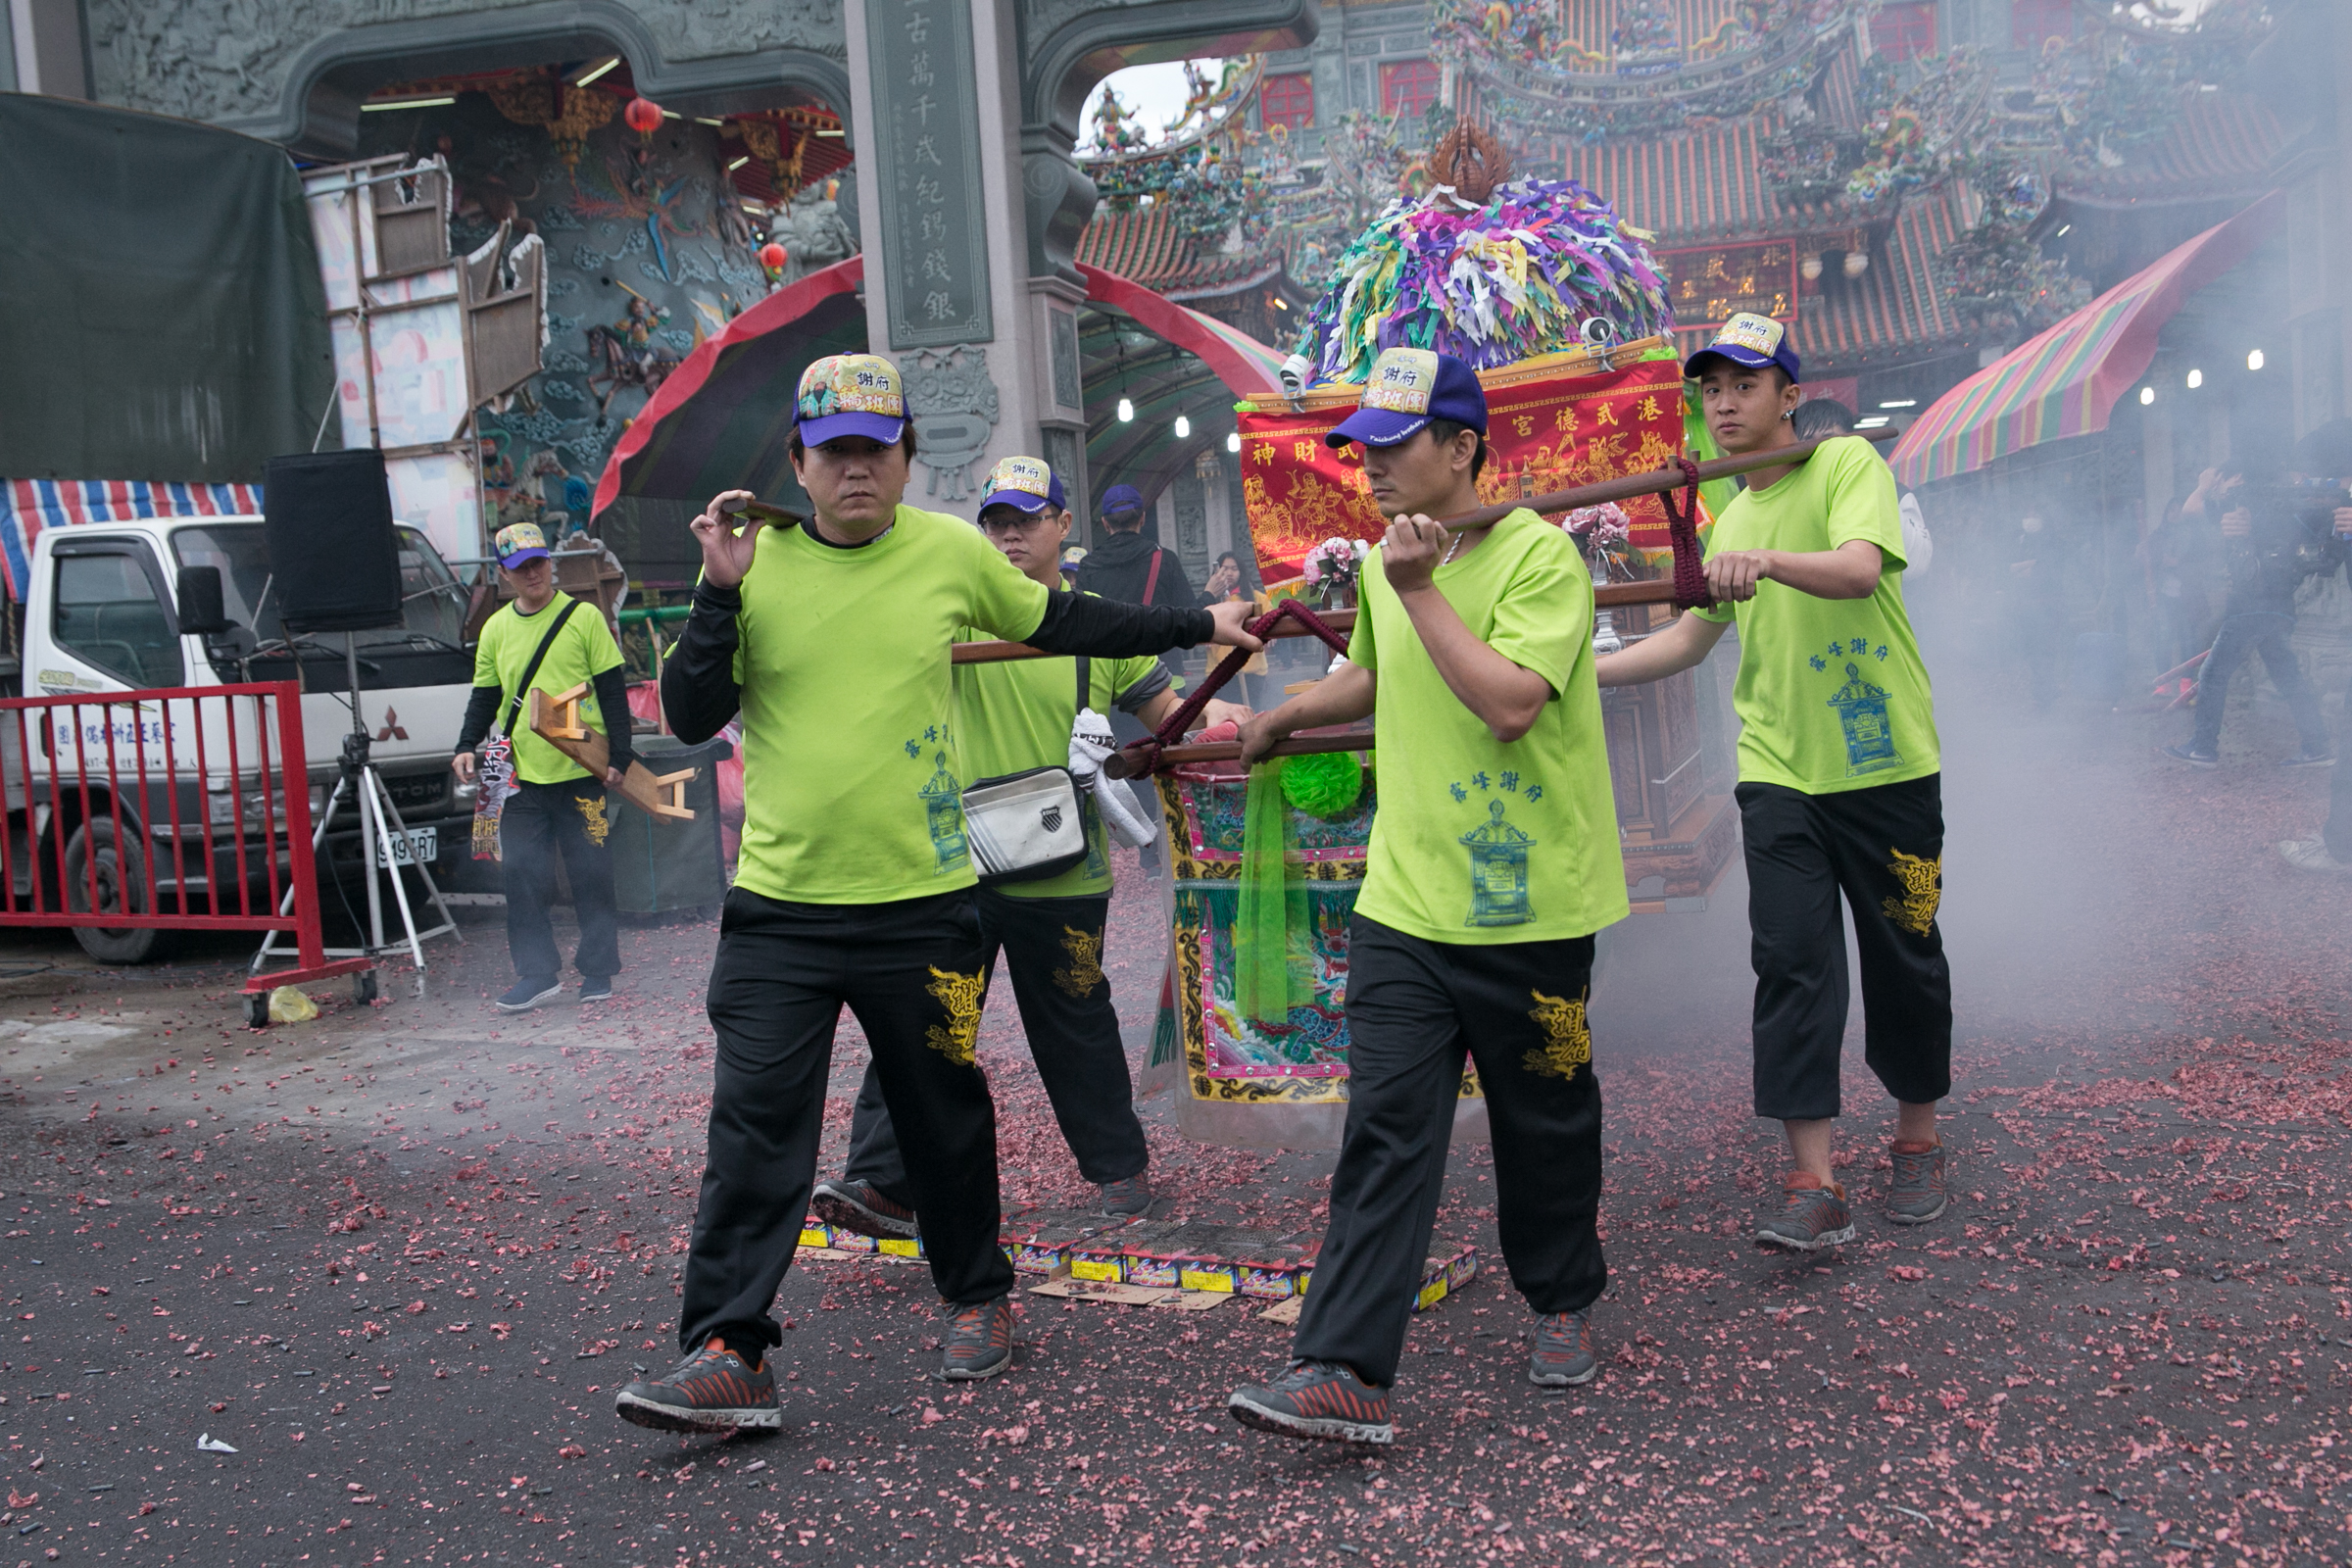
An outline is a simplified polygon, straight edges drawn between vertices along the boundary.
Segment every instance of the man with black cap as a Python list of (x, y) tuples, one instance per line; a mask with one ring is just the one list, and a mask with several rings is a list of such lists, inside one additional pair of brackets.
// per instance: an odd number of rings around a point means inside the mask
[[(1650, 682), (1698, 664), (1736, 619), (1741, 648), (1734, 703), (1741, 723), (1738, 789), (1750, 898), (1755, 1114), (1782, 1120), (1792, 1156), (1781, 1210), (1759, 1226), (1757, 1244), (1808, 1253), (1854, 1239), (1846, 1193), (1832, 1171), (1832, 1130), (1839, 1109), (1839, 1055), (1849, 1003), (1840, 895), (1850, 908), (1860, 951), (1868, 1063), (1898, 1104), (1886, 1215), (1894, 1224), (1928, 1223), (1947, 1208), (1945, 1156), (1936, 1132), (1936, 1103), (1950, 1092), (1951, 987), (1937, 924), (1942, 850), (1938, 743), (1929, 683), (1902, 599), (1904, 558), (1895, 482), (1870, 443), (1851, 437), (1825, 441), (1805, 463), (1756, 469), (1711, 529), (1705, 572), (1714, 607), (1685, 614), (1631, 648), (1598, 661), (1602, 687)], [(1719, 448), (1735, 457), (1793, 446), (1800, 361), (1777, 319), (1740, 313), (1686, 367)]]
[(845, 1004), (861, 1023), (904, 1152), (933, 1277), (949, 1318), (939, 1375), (954, 1381), (996, 1376), (1013, 1359), (1012, 1271), (1000, 1246), (996, 1129), (987, 1082), (974, 1057), (987, 971), (965, 821), (949, 646), (965, 627), (1058, 653), (1121, 659), (1210, 640), (1254, 649), (1239, 607), (1150, 611), (1053, 590), (1023, 574), (964, 520), (904, 505), (914, 442), (898, 368), (876, 355), (842, 355), (817, 360), (800, 380), (790, 456), (814, 515), (764, 526), (748, 491), (723, 492), (691, 524), (704, 558), (691, 614), (663, 670), (662, 701), (673, 731), (693, 743), (742, 713), (746, 814), (736, 882), (725, 903), (706, 1006), (717, 1041), (705, 1174), (683, 1278), (678, 1366), (619, 1391), (617, 1414), (664, 1431), (773, 1428), (782, 1423), (767, 1352), (782, 1341), (772, 1301), (795, 1251), (813, 1184), (835, 1028)]
[[(1102, 963), (1112, 873), (1100, 801), (1107, 789), (1114, 812), (1132, 799), (1117, 781), (1100, 780), (1080, 798), (1086, 832), (1086, 858), (1048, 878), (984, 887), (976, 894), (990, 976), (1000, 949), (1005, 956), (1026, 1039), (1062, 1134), (1084, 1176), (1099, 1187), (1104, 1216), (1128, 1218), (1147, 1212), (1152, 1202), (1145, 1136), (1133, 1106), (1130, 1071)], [(1037, 660), (957, 665), (954, 675), (963, 771), (974, 780), (1007, 777), (1071, 760), (1073, 730), (1114, 709), (1154, 726), (1178, 704), (1175, 689), (1159, 661), (1143, 657), (1121, 660)], [(813, 1209), (834, 1226), (876, 1237), (911, 1237), (918, 1231), (906, 1158), (881, 1091), (879, 1072), (870, 1064), (856, 1103), (844, 1175), (815, 1187)], [(1065, 592), (1058, 561), (1071, 524), (1062, 480), (1040, 459), (1012, 456), (991, 471), (978, 517), (988, 540), (1023, 574), (1056, 592)], [(1122, 816), (1122, 837), (1133, 844), (1155, 829), (1150, 818)]]
[(1325, 437), (1335, 447), (1360, 442), (1370, 494), (1391, 526), (1360, 574), (1362, 596), (1346, 665), (1241, 731), (1245, 760), (1299, 730), (1379, 715), (1378, 812), (1349, 934), (1348, 1114), (1323, 1240), (1286, 1371), (1264, 1386), (1235, 1390), (1228, 1406), (1241, 1423), (1289, 1436), (1379, 1445), (1394, 1441), (1389, 1399), (1436, 1217), (1466, 1062), (1475, 1064), (1493, 1138), (1501, 1245), (1512, 1282), (1535, 1313), (1528, 1377), (1545, 1390), (1584, 1384), (1598, 1370), (1588, 1313), (1607, 1280), (1595, 1220), (1601, 1184), (1601, 1108), (1586, 1013), (1596, 931), (1629, 913), (1593, 662), (1592, 578), (1569, 536), (1522, 508), (1487, 528), (1450, 533), (1433, 518), (1476, 510), (1488, 416), (1484, 388), (1465, 362), (1425, 349), (1387, 349), (1372, 366), (1359, 408)]
[(1147, 515), (1142, 495), (1132, 485), (1113, 485), (1103, 494), (1098, 515), (1105, 533), (1084, 559), (1077, 585), (1081, 591), (1115, 601), (1139, 605), (1188, 607), (1202, 604), (1201, 596), (1192, 587), (1176, 555), (1147, 539), (1142, 531)]
[[(503, 863), (509, 943), (517, 982), (494, 1002), (499, 1010), (533, 1010), (561, 995), (562, 956), (551, 928), (558, 858), (562, 859), (579, 928), (575, 964), (582, 977), (581, 1003), (609, 1001), (620, 961), (606, 788), (618, 787), (634, 757), (623, 660), (601, 612), (557, 590), (546, 537), (536, 523), (516, 523), (500, 530), (493, 541), (501, 581), (513, 598), (485, 621), (477, 643), (475, 683), (452, 761), (458, 778), (473, 779), (483, 745), (503, 737), (510, 748), (511, 791), (499, 817), (499, 857)], [(580, 706), (585, 720), (608, 733), (610, 766), (601, 780), (522, 723), (531, 689), (560, 693), (583, 684), (593, 690)]]

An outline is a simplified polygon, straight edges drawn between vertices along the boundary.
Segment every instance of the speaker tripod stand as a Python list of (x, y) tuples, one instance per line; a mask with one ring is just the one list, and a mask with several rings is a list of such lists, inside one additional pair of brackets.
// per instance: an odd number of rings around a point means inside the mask
[[(324, 841), (346, 805), (357, 809), (362, 845), (361, 862), (367, 873), (368, 928), (365, 947), (324, 949), (325, 956), (377, 957), (406, 946), (418, 972), (419, 996), (425, 964), (421, 942), (445, 934), (463, 936), (431, 874), (429, 864), (409, 853), (413, 843), (397, 807), (370, 759), (371, 740), (362, 715), (355, 637), (346, 632), (346, 668), (354, 729), (343, 740), (338, 780), (314, 829), (314, 850), (324, 866)], [(419, 931), (400, 871), (405, 858), (419, 876), (440, 923)], [(379, 863), (389, 875), (406, 942), (386, 943), (383, 903), (377, 875)], [(255, 973), (274, 955), (278, 931), (270, 931), (252, 963)], [(372, 1001), (376, 989), (374, 971), (364, 971), (358, 981), (360, 1000)], [(295, 894), (288, 888), (280, 906), (281, 916), (291, 910)]]

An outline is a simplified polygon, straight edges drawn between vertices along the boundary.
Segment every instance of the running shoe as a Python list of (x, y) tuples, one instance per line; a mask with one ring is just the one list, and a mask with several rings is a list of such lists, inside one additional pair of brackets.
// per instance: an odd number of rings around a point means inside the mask
[(2305, 871), (2339, 874), (2352, 870), (2352, 865), (2338, 859), (2331, 854), (2324, 838), (2306, 841), (2280, 841), (2276, 847), (2278, 854), (2290, 866)]
[(611, 977), (601, 978), (584, 978), (577, 999), (582, 1003), (594, 1003), (612, 1000), (613, 993)]
[(1107, 1218), (1131, 1218), (1143, 1215), (1151, 1209), (1153, 1198), (1147, 1174), (1139, 1173), (1132, 1177), (1101, 1185), (1101, 1213)]
[(1824, 1185), (1813, 1175), (1799, 1170), (1785, 1180), (1787, 1201), (1782, 1213), (1765, 1222), (1754, 1237), (1758, 1245), (1804, 1252), (1818, 1251), (1853, 1241), (1855, 1233), (1841, 1184)]
[(1530, 1381), (1545, 1389), (1560, 1389), (1587, 1384), (1597, 1375), (1597, 1360), (1588, 1311), (1538, 1314), (1530, 1370)]
[(1227, 1406), (1239, 1423), (1286, 1436), (1369, 1445), (1390, 1445), (1396, 1432), (1390, 1417), (1388, 1391), (1364, 1384), (1350, 1367), (1335, 1361), (1295, 1359), (1282, 1374), (1263, 1387), (1245, 1387), (1232, 1392)]
[(560, 980), (545, 980), (523, 979), (496, 999), (495, 1004), (501, 1011), (519, 1012), (534, 1009), (558, 998), (562, 990)]
[(943, 1353), (941, 1377), (949, 1382), (988, 1379), (1009, 1368), (1013, 1359), (1014, 1316), (1008, 1295), (977, 1305), (950, 1308), (950, 1329)]
[(715, 1337), (666, 1374), (630, 1383), (616, 1395), (615, 1411), (620, 1418), (650, 1429), (678, 1432), (719, 1432), (741, 1429), (777, 1429), (782, 1425), (772, 1371), (763, 1364), (753, 1367)]
[(1945, 1154), (1941, 1143), (1922, 1144), (1895, 1141), (1890, 1150), (1893, 1173), (1886, 1210), (1887, 1219), (1896, 1224), (1923, 1224), (1941, 1216), (1948, 1206)]
[(2160, 754), (2203, 768), (2216, 768), (2219, 764), (2218, 753), (2197, 752), (2189, 742), (2160, 748)]
[(912, 1238), (918, 1234), (918, 1221), (914, 1210), (890, 1199), (866, 1182), (844, 1180), (819, 1183), (813, 1190), (811, 1206), (818, 1216), (834, 1227), (876, 1238)]

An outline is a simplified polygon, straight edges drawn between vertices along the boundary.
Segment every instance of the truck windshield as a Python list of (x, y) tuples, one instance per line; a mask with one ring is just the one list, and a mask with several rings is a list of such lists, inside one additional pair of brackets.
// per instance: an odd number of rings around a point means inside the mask
[[(173, 530), (172, 541), (179, 565), (213, 565), (220, 570), (225, 611), (230, 619), (250, 630), (264, 648), (284, 637), (275, 594), (269, 591), (270, 576), (262, 523), (212, 523)], [(398, 529), (405, 609), (405, 625), (354, 633), (360, 647), (430, 642), (457, 649), (461, 641), (466, 596), (452, 572), (423, 535), (411, 528)]]

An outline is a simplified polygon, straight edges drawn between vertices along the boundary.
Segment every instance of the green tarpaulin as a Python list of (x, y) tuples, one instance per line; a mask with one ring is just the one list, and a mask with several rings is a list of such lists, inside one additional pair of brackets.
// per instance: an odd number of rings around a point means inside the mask
[(0, 476), (194, 481), (258, 481), (266, 457), (311, 449), (334, 386), (321, 281), (297, 172), (276, 145), (195, 122), (34, 95), (0, 93), (0, 299), (7, 301), (10, 374), (0, 380)]

